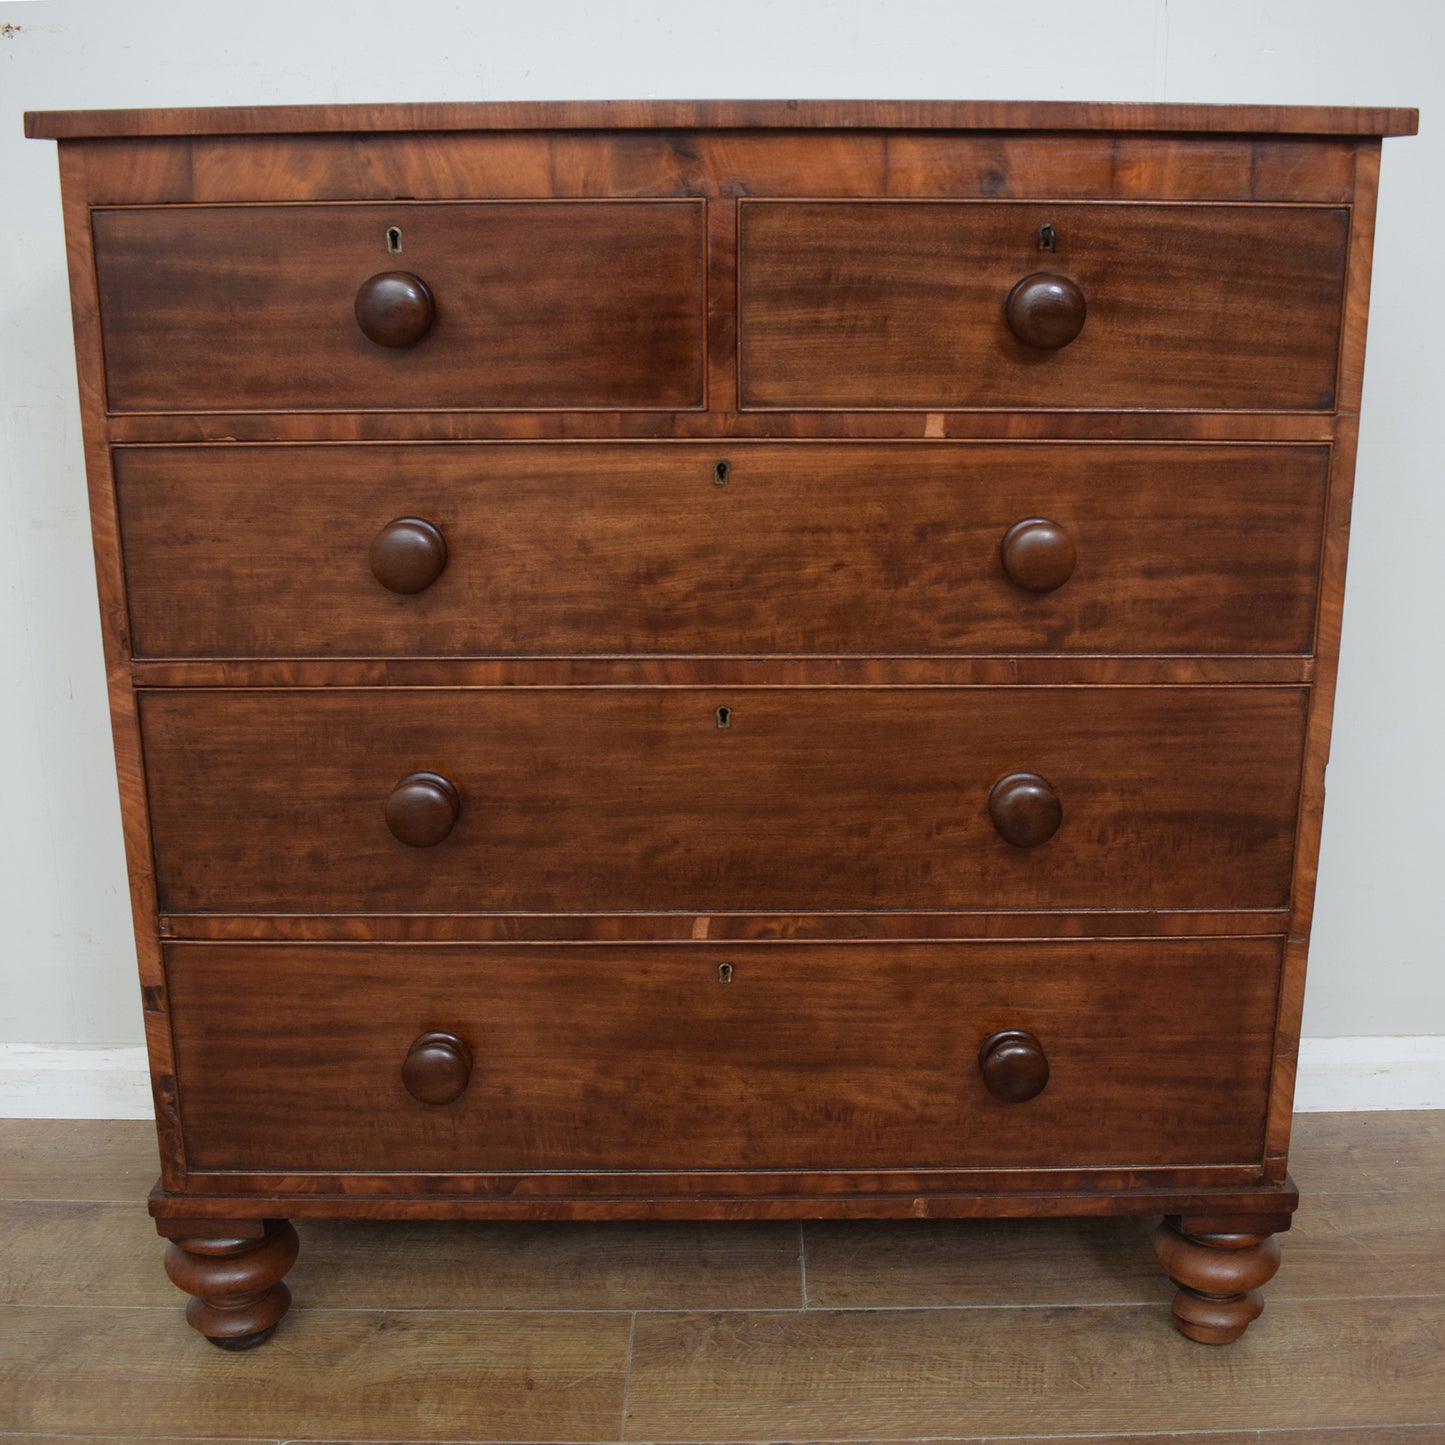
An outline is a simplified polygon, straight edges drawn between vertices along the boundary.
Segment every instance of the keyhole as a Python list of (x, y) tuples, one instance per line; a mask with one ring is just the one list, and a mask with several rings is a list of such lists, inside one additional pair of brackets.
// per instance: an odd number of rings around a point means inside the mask
[(387, 252), (392, 255), (401, 254), (403, 249), (402, 238), (402, 232), (399, 227), (393, 226), (387, 229), (386, 234)]
[(732, 712), (729, 706), (719, 706), (716, 710), (716, 721), (718, 729), (725, 729), (730, 728)]
[(1039, 228), (1038, 235), (1038, 247), (1040, 251), (1056, 252), (1057, 237), (1055, 228), (1052, 224), (1046, 223)]
[(713, 478), (715, 486), (723, 487), (728, 484), (730, 465), (727, 460), (720, 460), (715, 463)]
[(718, 965), (718, 981), (722, 984), (729, 984), (733, 981), (734, 965), (729, 962), (725, 962)]

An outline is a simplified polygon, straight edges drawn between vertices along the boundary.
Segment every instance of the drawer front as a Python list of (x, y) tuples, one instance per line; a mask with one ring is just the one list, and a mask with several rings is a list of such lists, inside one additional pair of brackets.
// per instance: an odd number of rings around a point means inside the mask
[[(1307, 652), (1311, 642), (1328, 452), (1324, 447), (1058, 444), (671, 444), (118, 448), (116, 474), (136, 654), (154, 657), (1003, 652), (1224, 653)], [(403, 569), (418, 544), (408, 517), (435, 528), (433, 560), (420, 575)], [(1016, 525), (1041, 519), (1054, 525), (1047, 536)]]
[[(703, 203), (694, 201), (149, 208), (95, 212), (93, 224), (110, 409), (117, 412), (365, 408), (694, 408), (702, 405), (704, 354)], [(432, 298), (434, 319), (419, 340), (382, 345), (364, 335), (357, 318), (357, 294), (370, 279), (394, 271), (420, 278)], [(374, 314), (400, 329), (425, 322), (416, 299), (377, 296)], [(401, 231), (401, 253), (388, 253), (390, 229)]]
[[(1275, 938), (948, 944), (511, 948), (168, 946), (167, 967), (187, 1155), (192, 1169), (297, 1170), (779, 1169), (1176, 1165), (1259, 1160), (1281, 949)], [(1032, 1033), (1049, 1063), (1044, 1092), (1023, 1102), (1002, 1102), (987, 1088), (978, 1063), (983, 1040), (1004, 1029)], [(464, 1091), (451, 1103), (420, 1103), (404, 1086), (401, 1068), (415, 1040), (432, 1030), (453, 1033), (470, 1056)]]
[[(1331, 410), (1334, 405), (1349, 213), (1345, 208), (1159, 205), (752, 201), (741, 206), (740, 339), (744, 406), (770, 408), (998, 407)], [(1086, 315), (1077, 338), (1053, 350), (1018, 339), (1005, 312), (1015, 284), (1038, 274), (1067, 278), (1080, 292)], [(1056, 250), (1040, 251), (1040, 229), (1053, 226)]]
[[(831, 688), (783, 689), (601, 689), (182, 691), (141, 694), (141, 715), (161, 911), (340, 912), (1093, 908), (1279, 908), (1287, 901), (1307, 690), (1302, 688)], [(1063, 819), (1052, 836), (1025, 847), (1005, 840), (998, 829), (1031, 831), (1051, 808), (1040, 788), (989, 800), (1003, 777), (1033, 772), (1052, 789)]]

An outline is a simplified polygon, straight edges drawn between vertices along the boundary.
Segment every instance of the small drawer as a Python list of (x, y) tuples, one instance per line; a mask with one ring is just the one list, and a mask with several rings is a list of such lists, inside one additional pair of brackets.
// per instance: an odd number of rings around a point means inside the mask
[(1350, 212), (1345, 208), (1065, 203), (748, 201), (740, 209), (740, 357), (743, 405), (749, 407), (1333, 410)]
[(1150, 688), (563, 688), (154, 691), (139, 696), (160, 904), (163, 912), (764, 911), (878, 909), (1282, 908), (1288, 899), (1307, 689), (1218, 687)]
[(93, 228), (111, 412), (453, 408), (697, 408), (704, 403), (704, 207), (702, 202), (636, 201), (145, 208), (96, 211)]
[(115, 450), (115, 477), (137, 657), (556, 656), (629, 654), (1208, 653), (1309, 652), (1329, 451), (1324, 447), (1227, 445), (722, 443), (128, 447)]
[(484, 947), (169, 945), (166, 962), (186, 1153), (191, 1168), (254, 1171), (798, 1170), (1202, 1165), (1259, 1162), (1282, 948), (1277, 938), (831, 945)]

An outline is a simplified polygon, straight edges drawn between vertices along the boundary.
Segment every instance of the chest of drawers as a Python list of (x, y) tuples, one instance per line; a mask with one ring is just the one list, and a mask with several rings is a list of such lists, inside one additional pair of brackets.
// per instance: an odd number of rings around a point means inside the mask
[(1180, 1329), (1201, 1342), (1233, 1340), (1257, 1314), (1296, 1200), (1286, 1152), (1340, 622), (1380, 137), (1414, 131), (1414, 112), (1003, 104), (646, 103), (37, 114), (29, 133), (59, 139), (102, 615), (162, 1163), (151, 1207), (196, 1328), (233, 1349), (264, 1340), (286, 1311), (297, 1219), (860, 1218), (1155, 1213)]

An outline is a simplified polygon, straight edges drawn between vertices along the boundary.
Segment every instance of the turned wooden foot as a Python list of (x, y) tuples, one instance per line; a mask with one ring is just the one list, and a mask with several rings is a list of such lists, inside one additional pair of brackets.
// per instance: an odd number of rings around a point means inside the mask
[(229, 1350), (249, 1349), (267, 1340), (291, 1305), (291, 1294), (282, 1279), (297, 1257), (299, 1243), (294, 1227), (286, 1220), (268, 1220), (260, 1237), (189, 1237), (170, 1240), (165, 1257), (166, 1272), (174, 1284), (193, 1296), (186, 1310), (187, 1321), (214, 1345)]
[(1268, 1233), (1183, 1233), (1177, 1220), (1165, 1219), (1154, 1235), (1155, 1253), (1178, 1288), (1172, 1305), (1177, 1328), (1190, 1339), (1207, 1344), (1226, 1344), (1239, 1338), (1264, 1309), (1260, 1287), (1275, 1275), (1282, 1257), (1278, 1240)]

